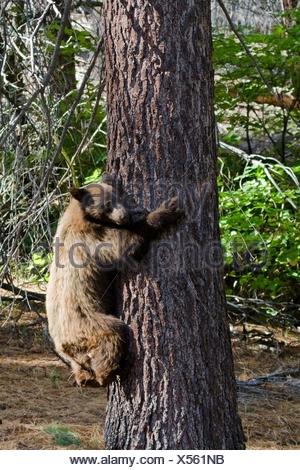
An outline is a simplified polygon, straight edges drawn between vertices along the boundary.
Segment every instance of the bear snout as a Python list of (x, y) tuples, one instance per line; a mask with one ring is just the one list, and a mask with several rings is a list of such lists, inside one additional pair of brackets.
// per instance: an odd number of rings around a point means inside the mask
[(130, 219), (129, 213), (126, 211), (125, 207), (119, 204), (115, 207), (114, 207), (110, 215), (109, 216), (112, 221), (118, 225), (125, 224), (129, 223)]

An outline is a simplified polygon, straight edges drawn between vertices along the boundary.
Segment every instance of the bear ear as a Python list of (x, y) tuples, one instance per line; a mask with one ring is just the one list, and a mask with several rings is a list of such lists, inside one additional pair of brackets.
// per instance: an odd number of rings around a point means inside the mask
[(111, 186), (116, 190), (122, 193), (123, 188), (122, 185), (121, 181), (116, 177), (118, 176), (105, 172), (102, 175), (101, 182)]
[(70, 189), (70, 193), (74, 199), (78, 200), (80, 203), (83, 199), (87, 194), (87, 190), (83, 188), (76, 188), (74, 187)]
[(116, 181), (116, 177), (106, 172), (105, 171), (102, 175), (101, 182), (109, 185), (112, 186), (114, 185)]

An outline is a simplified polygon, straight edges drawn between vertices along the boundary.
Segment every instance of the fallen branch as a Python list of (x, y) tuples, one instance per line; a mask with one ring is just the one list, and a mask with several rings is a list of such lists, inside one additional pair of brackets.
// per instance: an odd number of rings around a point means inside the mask
[[(295, 326), (299, 324), (300, 318), (300, 305), (290, 302), (284, 302), (280, 303), (261, 299), (250, 299), (232, 295), (227, 295), (227, 303), (229, 315), (234, 321), (243, 322), (250, 321), (257, 324), (264, 324), (269, 323), (278, 326)], [(275, 313), (272, 315), (268, 312), (271, 310)]]
[(18, 287), (12, 284), (2, 283), (0, 287), (4, 290), (8, 291), (13, 292), (14, 296), (14, 298), (16, 297), (20, 297), (25, 300), (29, 300), (36, 301), (45, 302), (45, 294), (25, 290)]
[(219, 146), (224, 149), (229, 151), (237, 155), (249, 164), (253, 164), (261, 166), (267, 177), (272, 184), (276, 189), (286, 200), (291, 206), (295, 210), (297, 210), (297, 207), (293, 201), (288, 197), (284, 193), (276, 182), (271, 173), (274, 169), (275, 164), (282, 169), (289, 178), (291, 179), (298, 189), (300, 189), (300, 184), (297, 177), (291, 168), (284, 165), (276, 159), (272, 157), (265, 157), (261, 155), (257, 154), (248, 154), (244, 151), (231, 145), (224, 143), (226, 142), (219, 141)]
[(269, 383), (280, 382), (280, 383), (289, 381), (292, 379), (299, 379), (300, 377), (300, 368), (292, 368), (294, 369), (289, 369), (285, 371), (277, 371), (267, 375), (263, 376), (259, 376), (255, 378), (248, 380), (247, 383), (248, 385), (255, 386), (260, 385), (264, 383)]
[(265, 376), (256, 377), (246, 381), (237, 380), (237, 385), (239, 396), (241, 401), (249, 399), (255, 399), (259, 396), (266, 399), (282, 399), (287, 396), (297, 398), (300, 396), (300, 383), (299, 379), (300, 375), (300, 368), (283, 371), (275, 372)]

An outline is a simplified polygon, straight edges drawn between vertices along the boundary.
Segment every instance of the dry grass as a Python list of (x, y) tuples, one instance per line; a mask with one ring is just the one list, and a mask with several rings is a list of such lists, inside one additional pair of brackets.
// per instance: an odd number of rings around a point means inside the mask
[(247, 449), (300, 449), (300, 426), (299, 411), (300, 401), (294, 402), (286, 401), (283, 399), (274, 400), (264, 399), (260, 399), (259, 403), (255, 402), (240, 405), (240, 413), (243, 421), (244, 431), (247, 441)]
[(48, 449), (63, 448), (56, 443), (55, 437), (47, 432), (48, 426), (63, 426), (79, 438), (80, 445), (67, 446), (71, 448), (97, 449), (103, 447), (102, 430), (105, 415), (106, 397), (106, 392), (98, 389), (80, 389), (74, 386), (68, 369), (49, 350), (45, 345), (41, 330), (41, 325), (37, 325), (27, 331), (23, 328), (24, 322), (32, 322), (33, 318), (32, 314), (22, 316), (22, 323), (19, 330), (12, 330), (10, 324), (5, 328), (0, 329), (0, 449)]
[[(272, 384), (267, 383), (250, 393), (239, 392), (239, 408), (247, 441), (247, 448), (254, 449), (300, 449), (300, 383), (295, 391), (279, 383)], [(274, 336), (274, 343), (279, 346), (275, 352), (263, 350), (253, 342), (242, 342), (238, 339), (233, 342), (233, 347), (235, 362), (235, 368), (238, 379), (244, 381), (260, 376), (264, 376), (276, 371), (300, 368), (300, 341), (299, 334), (291, 333), (287, 334), (279, 330), (273, 330)], [(267, 330), (256, 326), (256, 330)]]
[[(106, 401), (106, 391), (95, 389), (79, 389), (74, 387), (68, 370), (51, 352), (46, 345), (40, 324), (24, 328), (37, 317), (33, 314), (28, 312), (23, 314), (17, 328), (13, 328), (10, 322), (0, 329), (0, 449), (62, 449), (64, 444), (70, 449), (96, 449), (103, 448), (102, 430), (104, 421)], [(239, 403), (240, 411), (249, 448), (262, 449), (285, 449), (300, 448), (300, 394), (295, 395), (280, 385), (266, 385), (256, 394), (241, 393)], [(299, 335), (282, 336), (280, 331), (276, 335), (280, 347), (273, 353), (261, 350), (252, 344), (235, 340), (233, 344), (237, 375), (240, 380), (245, 380), (272, 372), (281, 368), (299, 367), (300, 355)], [(12, 317), (19, 316), (17, 308)]]

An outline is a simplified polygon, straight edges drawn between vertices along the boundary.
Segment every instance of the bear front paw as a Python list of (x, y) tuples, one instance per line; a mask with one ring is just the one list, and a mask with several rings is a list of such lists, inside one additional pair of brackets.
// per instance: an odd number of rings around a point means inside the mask
[(170, 213), (177, 214), (183, 214), (183, 210), (180, 208), (179, 203), (179, 199), (177, 196), (164, 201), (163, 204), (162, 203), (161, 208), (170, 212)]
[(184, 214), (184, 212), (179, 206), (179, 201), (178, 197), (174, 197), (170, 199), (163, 202), (156, 210), (149, 214), (147, 221), (149, 225), (158, 232), (177, 222)]
[(179, 198), (177, 197), (173, 197), (163, 202), (161, 206), (157, 210), (161, 212), (162, 220), (163, 224), (170, 224), (174, 223), (181, 218), (184, 214), (184, 210), (180, 207), (179, 202)]

